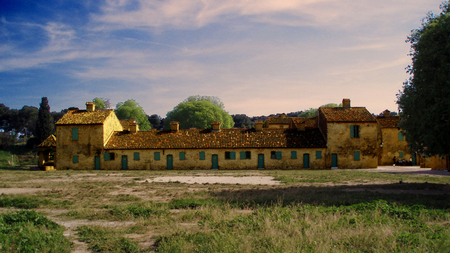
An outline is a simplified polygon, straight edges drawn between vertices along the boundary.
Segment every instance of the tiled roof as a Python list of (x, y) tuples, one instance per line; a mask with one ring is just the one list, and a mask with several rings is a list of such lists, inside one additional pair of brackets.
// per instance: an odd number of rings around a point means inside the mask
[(45, 139), (42, 143), (37, 146), (40, 147), (56, 147), (56, 138), (53, 134), (51, 135)]
[(135, 122), (135, 120), (133, 119), (129, 119), (125, 120), (120, 120), (120, 123), (124, 129), (128, 129), (130, 125), (134, 124)]
[(316, 128), (317, 126), (317, 117), (293, 117), (291, 118), (296, 128), (297, 127), (298, 129), (299, 125), (305, 124), (305, 128)]
[(326, 148), (325, 139), (318, 129), (302, 131), (281, 129), (265, 129), (262, 131), (256, 131), (253, 129), (222, 129), (218, 132), (214, 132), (209, 129), (188, 129), (175, 132), (168, 130), (160, 130), (140, 131), (136, 133), (120, 132), (115, 133), (107, 144), (105, 149), (151, 149), (196, 148), (202, 148), (206, 149), (211, 148)]
[(56, 125), (69, 125), (78, 124), (82, 125), (89, 124), (103, 124), (107, 117), (114, 113), (112, 109), (107, 109), (109, 110), (97, 110), (90, 112), (89, 112), (85, 110), (71, 110), (66, 113), (61, 119), (57, 121)]
[(376, 122), (375, 117), (364, 107), (353, 107), (349, 108), (337, 107), (320, 107), (319, 109), (324, 115), (328, 122)]
[(291, 118), (284, 116), (284, 118), (282, 115), (274, 117), (269, 117), (266, 121), (266, 123), (273, 124), (290, 124), (291, 120)]
[(399, 116), (379, 116), (376, 118), (378, 122), (382, 128), (396, 128), (400, 127), (398, 125), (400, 119)]

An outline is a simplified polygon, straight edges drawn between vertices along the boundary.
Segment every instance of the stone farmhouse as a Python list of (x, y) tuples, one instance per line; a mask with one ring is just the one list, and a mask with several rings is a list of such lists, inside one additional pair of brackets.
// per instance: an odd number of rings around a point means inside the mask
[(351, 107), (350, 99), (344, 99), (342, 107), (327, 107), (319, 108), (317, 117), (289, 118), (284, 115), (269, 118), (266, 122), (256, 122), (253, 129), (222, 129), (219, 122), (213, 122), (210, 129), (179, 129), (179, 122), (171, 122), (171, 130), (161, 130), (139, 131), (139, 127), (134, 120), (119, 121), (113, 110), (96, 110), (93, 102), (86, 103), (86, 110), (69, 110), (56, 124), (56, 133), (39, 145), (39, 167), (49, 169), (54, 168), (60, 170), (72, 169), (77, 170), (119, 170), (214, 169), (242, 170), (247, 169), (286, 169), (375, 168), (380, 165), (392, 165), (394, 156), (399, 160), (404, 159), (408, 162), (411, 158), (416, 164), (416, 157), (409, 153), (405, 138), (398, 127), (399, 117), (389, 115), (388, 110), (383, 116), (375, 117), (364, 107)]

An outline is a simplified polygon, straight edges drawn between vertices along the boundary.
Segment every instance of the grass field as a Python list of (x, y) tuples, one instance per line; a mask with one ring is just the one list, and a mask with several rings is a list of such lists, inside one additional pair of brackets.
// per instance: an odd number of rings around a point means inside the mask
[[(5, 165), (0, 171), (0, 190), (6, 193), (0, 196), (1, 220), (0, 251), (18, 252), (19, 247), (29, 245), (43, 252), (63, 252), (56, 249), (100, 252), (450, 252), (450, 177), (407, 174), (393, 174), (346, 170), (248, 171), (57, 171), (48, 172), (34, 171)], [(271, 176), (280, 181), (280, 185), (190, 184), (177, 182), (163, 183), (149, 183), (145, 180), (161, 176), (184, 176)]]

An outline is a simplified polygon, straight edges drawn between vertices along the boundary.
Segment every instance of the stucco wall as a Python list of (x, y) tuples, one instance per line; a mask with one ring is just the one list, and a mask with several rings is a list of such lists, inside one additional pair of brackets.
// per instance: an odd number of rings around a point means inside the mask
[[(405, 135), (403, 138), (403, 141), (399, 141), (399, 136), (400, 130), (397, 128), (381, 128), (381, 142), (383, 143), (383, 147), (381, 149), (381, 154), (379, 162), (379, 165), (392, 165), (394, 156), (395, 156), (397, 161), (400, 159), (404, 159), (408, 161), (411, 157)], [(403, 158), (399, 158), (399, 152), (403, 152)]]
[(115, 113), (111, 113), (109, 117), (104, 121), (103, 126), (103, 144), (106, 144), (111, 137), (115, 131), (123, 131), (122, 124), (121, 126), (120, 122)]
[[(376, 168), (378, 164), (377, 143), (377, 123), (327, 123), (327, 146), (328, 146), (326, 159), (327, 161), (326, 167), (331, 168), (331, 154), (337, 154), (338, 158), (338, 168)], [(359, 138), (351, 138), (350, 133), (350, 125), (359, 125)], [(354, 152), (359, 150), (360, 154), (360, 160), (355, 162)]]
[[(264, 154), (264, 169), (303, 169), (303, 154), (309, 153), (309, 169), (325, 169), (325, 161), (324, 157), (325, 149), (321, 149), (214, 149), (210, 150), (206, 149), (202, 150), (190, 149), (154, 150), (108, 150), (105, 152), (113, 152), (115, 157), (114, 161), (105, 161), (103, 154), (101, 157), (101, 168), (107, 170), (118, 170), (122, 169), (122, 156), (127, 156), (127, 168), (130, 170), (143, 170), (147, 169), (154, 170), (163, 170), (167, 169), (167, 156), (172, 154), (173, 160), (173, 169), (177, 170), (190, 169), (212, 169), (212, 155), (218, 155), (218, 163), (219, 169), (258, 169), (258, 154)], [(240, 159), (240, 151), (251, 151), (251, 159)], [(271, 151), (282, 151), (282, 159), (271, 159)], [(234, 151), (236, 155), (236, 159), (225, 159), (225, 152)], [(291, 151), (297, 151), (297, 159), (291, 159)], [(322, 151), (322, 159), (316, 159), (316, 151)], [(160, 152), (160, 160), (155, 160), (154, 152)], [(205, 152), (205, 160), (200, 160), (200, 152)], [(134, 153), (139, 152), (139, 161), (134, 160)], [(185, 152), (185, 160), (180, 160), (180, 152)]]

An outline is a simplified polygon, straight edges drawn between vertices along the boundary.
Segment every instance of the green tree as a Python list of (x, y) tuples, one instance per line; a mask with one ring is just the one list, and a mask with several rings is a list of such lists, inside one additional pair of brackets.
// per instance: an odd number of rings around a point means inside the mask
[(401, 118), (400, 125), (407, 138), (410, 149), (428, 155), (450, 155), (450, 149), (450, 63), (450, 7), (449, 2), (444, 2), (441, 6), (441, 12), (438, 16), (430, 12), (424, 20), (420, 28), (412, 31), (406, 42), (411, 43), (411, 50), (412, 64), (407, 68), (407, 72), (411, 77), (404, 83), (403, 88), (397, 96), (397, 101)]
[(95, 105), (96, 109), (109, 109), (111, 108), (109, 99), (101, 98), (97, 97), (92, 100), (94, 103), (95, 101)]
[(254, 127), (254, 124), (248, 116), (244, 114), (239, 114), (235, 115), (232, 115), (233, 120), (235, 123), (235, 125), (233, 126), (240, 128), (250, 128)]
[(218, 107), (223, 110), (224, 110), (224, 105), (218, 97), (214, 96), (204, 96), (197, 95), (193, 96), (190, 96), (183, 101), (183, 102), (187, 102), (204, 101), (208, 101), (212, 103), (214, 105)]
[(195, 128), (204, 129), (211, 128), (211, 123), (217, 121), (221, 122), (221, 128), (230, 128), (234, 126), (234, 122), (231, 116), (227, 112), (215, 105), (210, 102), (205, 100), (200, 101), (186, 102), (182, 102), (175, 107), (172, 111), (168, 112), (166, 117), (164, 121), (164, 125), (165, 129), (170, 129), (170, 122), (175, 121), (180, 122), (180, 128), (183, 129)]
[(155, 114), (154, 114), (150, 116), (147, 115), (147, 117), (149, 121), (152, 126), (152, 128), (157, 129), (159, 129), (163, 127), (161, 124), (162, 119), (159, 115)]
[(38, 118), (36, 122), (36, 135), (37, 141), (38, 143), (42, 143), (45, 139), (53, 133), (54, 129), (54, 125), (52, 116), (50, 112), (50, 106), (49, 106), (47, 97), (42, 97), (39, 110), (38, 113)]
[(143, 131), (150, 130), (151, 126), (146, 114), (145, 113), (143, 109), (135, 100), (131, 99), (128, 100), (124, 102), (119, 102), (116, 106), (115, 112), (117, 116), (120, 120), (133, 119), (139, 124), (139, 129)]

